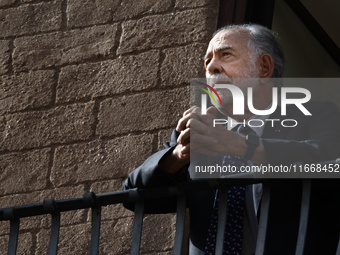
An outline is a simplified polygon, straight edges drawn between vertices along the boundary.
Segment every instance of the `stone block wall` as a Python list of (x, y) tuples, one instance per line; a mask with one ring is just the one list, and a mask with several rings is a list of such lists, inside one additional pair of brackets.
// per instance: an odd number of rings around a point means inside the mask
[[(204, 75), (202, 57), (217, 23), (218, 0), (39, 0), (0, 0), (0, 207), (41, 202), (45, 199), (58, 199), (82, 196), (85, 191), (100, 193), (120, 190), (123, 181), (131, 171), (139, 165), (150, 155), (160, 149), (163, 141), (167, 140), (183, 111), (189, 107), (188, 79)], [(118, 204), (103, 208), (100, 254), (129, 254), (133, 214)], [(88, 254), (91, 216), (89, 210), (81, 210), (62, 214), (59, 248), (59, 254)], [(145, 216), (142, 243), (142, 254), (171, 254), (173, 244), (175, 215), (149, 215)], [(40, 216), (21, 220), (18, 254), (47, 254), (50, 222), (49, 216)], [(0, 253), (5, 254), (7, 250), (9, 223), (0, 222)]]

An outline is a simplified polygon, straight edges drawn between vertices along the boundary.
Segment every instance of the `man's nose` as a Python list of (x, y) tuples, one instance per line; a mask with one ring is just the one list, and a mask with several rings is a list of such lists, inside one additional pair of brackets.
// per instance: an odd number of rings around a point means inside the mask
[(206, 70), (211, 74), (215, 74), (220, 73), (222, 72), (222, 68), (221, 64), (219, 60), (215, 58), (213, 58), (207, 66)]

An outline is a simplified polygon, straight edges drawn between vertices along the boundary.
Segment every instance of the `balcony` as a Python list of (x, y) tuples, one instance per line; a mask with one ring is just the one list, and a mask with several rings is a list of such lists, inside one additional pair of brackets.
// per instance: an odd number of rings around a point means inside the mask
[[(99, 248), (101, 220), (101, 208), (108, 205), (133, 202), (135, 205), (134, 221), (133, 225), (130, 252), (131, 255), (140, 254), (141, 239), (143, 227), (144, 207), (146, 201), (151, 199), (164, 198), (173, 196), (177, 197), (176, 231), (173, 248), (173, 254), (182, 254), (184, 244), (186, 240), (185, 235), (185, 226), (187, 195), (192, 192), (214, 189), (220, 189), (220, 200), (219, 215), (226, 215), (227, 205), (226, 187), (241, 185), (245, 185), (262, 182), (263, 184), (263, 193), (260, 212), (260, 217), (256, 251), (256, 255), (268, 254), (266, 251), (266, 242), (268, 235), (267, 231), (268, 227), (269, 208), (271, 201), (271, 180), (239, 179), (217, 179), (193, 181), (174, 186), (168, 186), (150, 189), (133, 189), (125, 191), (118, 191), (109, 193), (97, 194), (91, 192), (87, 192), (81, 197), (59, 200), (46, 200), (40, 203), (18, 206), (0, 209), (0, 221), (10, 221), (10, 229), (8, 247), (8, 255), (16, 254), (18, 242), (20, 223), (20, 218), (30, 217), (47, 214), (51, 215), (51, 232), (48, 250), (49, 255), (57, 254), (58, 248), (60, 225), (60, 215), (64, 212), (90, 208), (92, 217), (92, 225), (90, 247), (90, 255), (99, 254)], [(302, 185), (301, 204), (299, 228), (295, 253), (297, 255), (305, 254), (304, 252), (308, 243), (308, 221), (310, 214), (310, 203), (312, 194), (311, 189), (313, 180), (303, 180)], [(226, 217), (219, 217), (218, 224), (216, 250), (216, 254), (222, 254), (224, 234), (224, 228)], [(336, 255), (340, 255), (340, 244), (338, 244)]]

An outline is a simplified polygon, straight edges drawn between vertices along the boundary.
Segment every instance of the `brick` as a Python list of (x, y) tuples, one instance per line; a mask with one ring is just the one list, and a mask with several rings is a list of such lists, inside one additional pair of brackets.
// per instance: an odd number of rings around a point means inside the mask
[[(60, 234), (58, 246), (58, 254), (88, 254), (90, 250), (89, 243), (90, 245), (91, 228), (91, 224), (82, 224), (78, 225), (74, 225), (60, 228)], [(37, 235), (37, 241), (36, 254), (47, 254), (49, 242), (50, 234), (50, 230), (42, 229)]]
[(4, 117), (0, 115), (0, 131), (1, 139), (5, 139), (4, 138), (6, 135), (6, 131), (5, 133), (6, 127), (6, 121), (5, 117)]
[[(9, 235), (10, 231), (10, 221), (2, 221), (0, 225), (0, 235)], [(0, 250), (3, 250), (2, 247), (1, 243), (0, 246)], [(0, 238), (1, 240), (1, 236)]]
[(10, 6), (14, 4), (16, 0), (1, 0), (0, 3), (0, 7)]
[(116, 9), (120, 5), (120, 1), (118, 0), (109, 1), (105, 0), (71, 0), (73, 1), (67, 0), (67, 23), (68, 27), (75, 27), (86, 26), (96, 24), (104, 23), (108, 22), (112, 20), (112, 9)]
[(101, 136), (108, 136), (131, 132), (134, 131), (144, 131), (171, 127), (175, 127), (180, 117), (184, 111), (189, 108), (189, 99), (190, 97), (188, 87), (184, 87), (176, 90), (144, 93), (129, 96), (125, 96), (115, 99), (109, 99), (105, 100), (100, 104), (99, 121), (97, 128), (97, 133)]
[[(101, 225), (100, 246), (100, 250), (99, 254), (110, 254), (114, 255), (119, 254), (128, 254), (131, 246), (131, 231), (133, 223), (133, 217), (128, 217), (130, 218), (121, 219), (117, 221), (103, 221)], [(82, 225), (70, 226), (61, 228), (58, 254), (87, 254), (89, 251), (90, 224), (80, 224)], [(46, 254), (48, 247), (50, 231), (46, 229), (42, 229), (37, 236), (37, 250), (36, 254)]]
[[(33, 238), (31, 233), (19, 233), (18, 245), (16, 254), (34, 255), (33, 247)], [(9, 236), (3, 236), (5, 237), (0, 237), (0, 246), (1, 254), (7, 254), (8, 248), (8, 244)]]
[(114, 255), (119, 254), (129, 254), (130, 252), (132, 232), (133, 220), (132, 216), (127, 218), (120, 219), (116, 222), (108, 221), (102, 222), (101, 228), (100, 249), (99, 254)]
[(126, 0), (121, 2), (121, 3), (118, 7), (113, 10), (113, 20), (130, 19), (138, 17), (141, 15), (155, 14), (157, 13), (164, 12), (170, 9), (172, 5), (172, 1), (170, 0), (165, 0), (161, 1), (155, 0), (148, 0), (140, 1), (130, 0)]
[[(8, 235), (6, 236), (1, 236), (0, 239), (0, 250), (4, 253), (2, 254), (6, 254), (8, 247), (9, 236)], [(9, 224), (8, 225), (9, 227)]]
[[(89, 224), (82, 224), (80, 225), (72, 226), (61, 228), (60, 235), (59, 247), (58, 252), (60, 254), (86, 254), (85, 250), (86, 251), (89, 251), (91, 225)], [(85, 251), (83, 252), (78, 252), (80, 251)]]
[(94, 104), (92, 103), (86, 103), (84, 104), (76, 104), (65, 106), (61, 106), (45, 111), (39, 111), (11, 114), (5, 116), (6, 121), (4, 133), (4, 139), (0, 141), (0, 148), (4, 150), (14, 150), (28, 148), (32, 148), (50, 145), (56, 143), (64, 143), (81, 140), (85, 140), (89, 139), (93, 132), (92, 127), (94, 120), (93, 112)]
[(108, 180), (104, 181), (94, 182), (91, 186), (90, 191), (91, 191), (98, 194), (99, 193), (105, 193), (117, 191), (120, 191), (124, 182), (125, 178), (119, 178), (121, 179)]
[(174, 214), (167, 214), (165, 215), (148, 215), (144, 217), (143, 224), (143, 230), (141, 244), (141, 252), (160, 251), (167, 250), (173, 248), (174, 240), (175, 227), (176, 217)]
[(146, 255), (169, 255), (173, 254), (172, 249), (171, 251), (159, 252), (143, 253)]
[(161, 150), (165, 148), (163, 144), (166, 142), (169, 142), (171, 139), (171, 135), (174, 129), (175, 128), (169, 128), (171, 129), (162, 130), (158, 132), (158, 150)]
[[(111, 205), (104, 207), (102, 207), (102, 220), (113, 220), (125, 217), (133, 216), (133, 213), (122, 206), (122, 204), (114, 204), (116, 205)], [(98, 182), (92, 184), (90, 190), (96, 193), (96, 194), (101, 193), (106, 193), (110, 192), (119, 191), (121, 190), (124, 179), (117, 179), (119, 180), (114, 180)], [(89, 214), (88, 221), (90, 220), (90, 216)]]
[(13, 53), (13, 65), (15, 71), (21, 71), (38, 69), (59, 66), (64, 64), (77, 63), (87, 60), (94, 60), (103, 57), (109, 56), (115, 45), (114, 39), (117, 31), (117, 25), (104, 25), (102, 26), (96, 26), (80, 30), (74, 30), (66, 32), (57, 32), (49, 34), (45, 34), (32, 36), (28, 36), (15, 39), (14, 43), (15, 49)]
[[(25, 218), (21, 218), (20, 221), (20, 231), (34, 231), (41, 228), (42, 227), (49, 228), (50, 226), (50, 216), (48, 215), (39, 215), (41, 216), (36, 216)], [(4, 222), (7, 223), (1, 222), (0, 229), (0, 234), (3, 235), (9, 235), (10, 231), (10, 226), (9, 222)]]
[[(2, 208), (7, 207), (36, 203), (40, 203), (48, 199), (52, 199), (52, 198), (56, 200), (65, 199), (82, 196), (84, 193), (84, 185), (79, 185), (74, 187), (65, 187), (53, 189), (52, 190), (46, 189), (41, 191), (37, 191), (29, 193), (4, 196), (0, 198), (0, 203)], [(39, 216), (26, 218), (22, 218), (20, 224), (20, 229), (23, 230), (41, 228), (49, 228), (51, 223), (51, 217), (48, 215)], [(87, 210), (75, 210), (77, 211), (65, 212), (61, 213), (61, 224), (64, 225), (74, 224), (86, 221)], [(10, 230), (8, 228), (3, 228), (0, 224), (0, 234)]]
[(111, 95), (119, 93), (142, 90), (155, 87), (157, 84), (157, 79), (159, 56), (159, 51), (151, 51), (132, 56), (122, 57), (115, 60), (106, 61), (99, 63), (76, 65), (68, 66), (61, 69), (59, 81), (57, 88), (57, 102), (66, 102), (88, 97), (94, 98), (100, 96)]
[(189, 84), (191, 78), (204, 77), (203, 57), (205, 53), (207, 45), (205, 44), (193, 44), (184, 47), (172, 48), (164, 50), (165, 58), (162, 64), (161, 69), (161, 76), (162, 86), (166, 87), (170, 87), (177, 86), (184, 83)]
[(22, 73), (11, 76), (4, 76), (0, 77), (0, 102), (1, 100), (0, 109), (0, 114), (18, 111), (46, 106), (52, 103), (52, 90), (55, 82), (54, 79), (54, 71), (36, 71), (38, 72)]
[(156, 0), (147, 0), (141, 1), (127, 0), (121, 1), (115, 0), (111, 1), (101, 0), (75, 0), (71, 1), (69, 0), (67, 8), (67, 21), (69, 27), (76, 27), (85, 26), (104, 23), (111, 21), (117, 21), (125, 19), (130, 19), (136, 17), (140, 15), (151, 14), (157, 13), (165, 11), (171, 7), (171, 0), (158, 1)]
[(0, 194), (4, 195), (22, 192), (28, 192), (40, 189), (44, 189), (46, 187), (46, 183), (50, 153), (50, 149), (44, 149), (42, 150), (37, 150), (28, 152), (16, 153), (12, 153), (0, 155), (0, 180), (1, 184), (0, 189)]
[(0, 37), (15, 36), (27, 34), (37, 33), (51, 31), (59, 29), (61, 26), (62, 19), (61, 6), (61, 1), (59, 0), (58, 1), (37, 3), (39, 4), (22, 5), (18, 7), (0, 10), (0, 20), (3, 20), (0, 23)]
[[(46, 228), (50, 228), (51, 226), (51, 219), (52, 221), (51, 215), (47, 214), (44, 215), (36, 216), (25, 218), (20, 219), (20, 230), (26, 231), (28, 230), (35, 231), (39, 229)], [(81, 210), (77, 210), (68, 212), (63, 212), (61, 215), (61, 226), (76, 224), (78, 224), (86, 221), (89, 209), (85, 209)], [(8, 224), (3, 224), (3, 221), (0, 226), (0, 233), (1, 235), (5, 234), (9, 234), (10, 230), (9, 222), (6, 223)]]
[(197, 9), (180, 12), (173, 14), (158, 15), (142, 18), (138, 20), (132, 20), (124, 22), (122, 26), (123, 28), (121, 43), (118, 49), (118, 54), (130, 52), (167, 46), (172, 46), (175, 44), (186, 44), (201, 41), (208, 41), (216, 28), (217, 14), (216, 10), (210, 9)]
[(188, 8), (192, 8), (206, 6), (206, 5), (213, 6), (217, 9), (219, 4), (218, 0), (185, 0), (187, 1), (180, 0), (176, 0), (175, 4), (175, 8), (178, 9)]
[[(0, 75), (7, 73), (9, 69), (9, 65), (10, 55), (9, 49), (10, 51), (9, 45), (9, 41), (4, 40), (0, 40)], [(1, 86), (1, 82), (0, 84)]]
[(144, 161), (144, 159), (150, 155), (152, 151), (152, 146), (150, 146), (153, 140), (153, 135), (142, 134), (144, 135), (132, 136), (127, 136), (103, 142), (95, 141), (85, 144), (80, 144), (58, 147), (55, 152), (55, 156), (51, 176), (52, 183), (56, 186), (70, 185), (75, 183), (79, 183), (87, 181), (114, 179), (115, 178), (125, 178), (130, 171), (131, 171)]

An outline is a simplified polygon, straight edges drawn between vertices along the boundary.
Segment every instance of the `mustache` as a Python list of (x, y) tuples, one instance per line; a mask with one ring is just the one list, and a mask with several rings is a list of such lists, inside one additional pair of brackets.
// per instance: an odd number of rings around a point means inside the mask
[(213, 88), (216, 83), (220, 83), (233, 84), (233, 79), (229, 77), (229, 76), (224, 73), (219, 73), (217, 74), (213, 74), (209, 76), (210, 77), (205, 79), (207, 79), (207, 83), (211, 86), (212, 86)]

